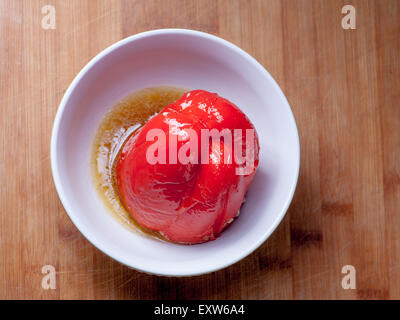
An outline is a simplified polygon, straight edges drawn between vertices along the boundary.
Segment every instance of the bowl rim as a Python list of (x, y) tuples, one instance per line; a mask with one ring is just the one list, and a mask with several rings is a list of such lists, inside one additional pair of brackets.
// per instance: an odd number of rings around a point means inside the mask
[[(80, 71), (75, 77), (64, 94), (56, 113), (51, 136), (50, 149), (50, 156), (52, 176), (59, 198), (64, 209), (75, 226), (92, 245), (113, 259), (124, 265), (142, 272), (155, 275), (179, 277), (184, 276), (193, 276), (210, 273), (227, 267), (234, 264), (247, 256), (257, 249), (261, 244), (265, 242), (281, 222), (285, 215), (293, 198), (299, 176), (300, 164), (300, 143), (297, 125), (294, 116), (293, 112), (286, 97), (275, 80), (265, 68), (253, 57), (242, 49), (230, 42), (215, 35), (196, 30), (172, 28), (158, 29), (143, 32), (129, 36), (114, 43), (104, 49), (90, 60)], [(286, 198), (285, 203), (276, 219), (255, 242), (250, 245), (249, 247), (230, 259), (223, 260), (211, 267), (206, 264), (200, 266), (194, 271), (189, 270), (174, 272), (163, 272), (161, 267), (150, 265), (139, 265), (118, 254), (111, 252), (103, 242), (98, 240), (98, 237), (92, 234), (84, 224), (79, 221), (78, 217), (74, 214), (68, 199), (64, 192), (64, 188), (59, 174), (57, 150), (57, 143), (60, 130), (60, 124), (66, 108), (70, 96), (86, 73), (96, 65), (99, 61), (112, 52), (129, 43), (144, 38), (162, 34), (167, 35), (188, 35), (204, 39), (215, 42), (232, 50), (236, 53), (242, 56), (265, 76), (275, 88), (283, 100), (287, 105), (290, 117), (295, 129), (296, 139), (295, 151), (296, 155), (296, 173), (291, 182), (290, 190)]]

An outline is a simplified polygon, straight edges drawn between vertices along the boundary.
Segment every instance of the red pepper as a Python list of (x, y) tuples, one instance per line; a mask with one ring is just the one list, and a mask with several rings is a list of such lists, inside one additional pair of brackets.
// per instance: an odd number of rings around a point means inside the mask
[[(251, 122), (240, 109), (229, 101), (213, 93), (201, 90), (195, 90), (187, 93), (174, 103), (166, 107), (157, 115), (152, 118), (139, 130), (129, 138), (122, 151), (117, 164), (117, 176), (118, 186), (123, 203), (138, 223), (152, 230), (158, 231), (171, 241), (191, 244), (204, 242), (215, 238), (237, 215), (258, 165), (259, 145), (257, 135)], [(244, 142), (239, 153), (245, 154), (246, 136), (246, 129), (254, 130), (253, 146), (250, 152), (254, 157), (254, 166), (244, 175), (238, 175), (238, 168), (243, 168), (244, 164), (239, 164), (235, 159), (233, 129), (240, 129)], [(212, 144), (212, 138), (202, 139), (202, 129), (215, 129), (219, 132), (228, 128), (232, 134), (232, 143), (222, 138), (218, 143)], [(168, 149), (179, 152), (195, 135), (198, 139), (197, 148), (194, 144), (194, 151), (191, 163), (181, 163), (179, 156)], [(160, 146), (154, 154), (160, 161), (154, 164), (149, 163), (148, 153), (152, 145), (154, 151), (155, 141)], [(149, 138), (152, 128), (165, 133), (165, 142)], [(224, 161), (225, 154), (230, 155), (231, 163)], [(172, 148), (176, 142), (176, 150)], [(165, 155), (164, 162), (161, 155)]]

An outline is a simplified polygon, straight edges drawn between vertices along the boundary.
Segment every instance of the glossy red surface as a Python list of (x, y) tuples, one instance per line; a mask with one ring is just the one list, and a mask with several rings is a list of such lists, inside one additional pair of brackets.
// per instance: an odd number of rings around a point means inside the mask
[[(117, 164), (117, 181), (123, 203), (137, 221), (147, 228), (158, 231), (171, 241), (194, 244), (214, 239), (236, 216), (255, 173), (258, 163), (259, 143), (255, 132), (254, 145), (251, 151), (254, 155), (254, 167), (248, 175), (236, 175), (236, 169), (241, 166), (234, 161), (224, 162), (225, 151), (234, 160), (234, 146), (223, 139), (214, 145), (210, 139), (201, 139), (201, 129), (216, 129), (220, 131), (224, 129), (254, 129), (252, 124), (242, 111), (229, 101), (213, 93), (201, 90), (195, 90), (187, 93), (174, 103), (166, 107), (157, 115), (152, 118), (138, 131), (129, 138), (122, 151)], [(147, 136), (152, 129), (161, 129), (165, 134), (165, 142), (155, 155), (166, 152), (166, 163), (150, 164), (145, 152), (158, 140), (149, 140)], [(174, 152), (169, 153), (170, 148), (175, 142), (178, 151), (187, 146), (193, 132), (198, 139), (197, 148), (191, 163), (183, 164)], [(246, 144), (245, 131), (243, 131), (243, 139)], [(241, 152), (245, 152), (243, 143)]]

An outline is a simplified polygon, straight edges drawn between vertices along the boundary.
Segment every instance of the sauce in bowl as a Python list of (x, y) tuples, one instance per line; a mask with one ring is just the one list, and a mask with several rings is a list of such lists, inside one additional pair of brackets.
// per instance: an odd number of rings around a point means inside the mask
[(188, 90), (180, 88), (165, 86), (159, 86), (140, 90), (129, 95), (114, 105), (107, 113), (102, 120), (97, 130), (95, 137), (91, 154), (91, 162), (92, 174), (95, 186), (104, 204), (118, 221), (131, 230), (149, 236), (155, 237), (161, 240), (167, 240), (157, 232), (150, 230), (137, 223), (121, 202), (117, 185), (115, 168), (118, 157), (124, 144), (133, 133), (144, 125), (152, 117), (158, 113), (166, 106), (172, 103), (181, 97)]

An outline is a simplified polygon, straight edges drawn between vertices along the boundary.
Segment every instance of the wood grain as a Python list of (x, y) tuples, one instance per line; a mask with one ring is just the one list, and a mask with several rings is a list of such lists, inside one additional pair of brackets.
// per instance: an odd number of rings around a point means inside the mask
[[(83, 1), (1, 0), (0, 8), (0, 299), (177, 299), (400, 299), (400, 36), (400, 1), (343, 0), (191, 0)], [(77, 72), (98, 52), (118, 40), (141, 31), (168, 27), (196, 29), (218, 35), (240, 46), (260, 61), (279, 83), (291, 104), (299, 129), (302, 153), (300, 178), (293, 202), (284, 220), (268, 241), (247, 258), (226, 269), (207, 275), (189, 278), (171, 278), (152, 276), (134, 271), (112, 260), (93, 247), (72, 224), (60, 203), (51, 178), (49, 147), (52, 124), (61, 97)], [(57, 289), (43, 291), (41, 268), (47, 264), (55, 266), (57, 273)], [(56, 7), (56, 30), (41, 29), (41, 7), (48, 4)], [(347, 3), (356, 7), (357, 30), (343, 30), (341, 9)], [(357, 289), (343, 290), (341, 268), (348, 263), (357, 269)]]

